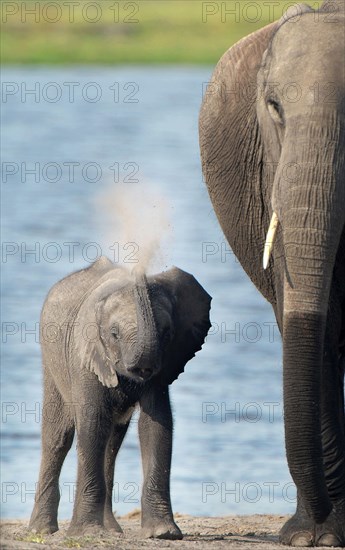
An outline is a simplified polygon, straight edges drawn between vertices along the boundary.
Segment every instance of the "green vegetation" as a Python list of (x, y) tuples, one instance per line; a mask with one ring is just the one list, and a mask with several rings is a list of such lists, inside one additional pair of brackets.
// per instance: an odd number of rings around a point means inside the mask
[(83, 537), (71, 538), (67, 538), (62, 541), (62, 545), (67, 548), (79, 548), (101, 546), (101, 547), (114, 546), (114, 541), (106, 540), (102, 538), (93, 537), (89, 536), (85, 536)]
[(140, 0), (132, 1), (96, 0), (19, 1), (1, 1), (2, 38), (2, 63), (13, 64), (99, 64), (183, 63), (214, 64), (225, 50), (240, 38), (280, 17), (284, 8), (292, 4), (284, 1), (277, 7), (278, 2), (235, 0), (224, 2), (209, 2), (198, 0)]
[(19, 537), (17, 540), (25, 542), (29, 542), (34, 543), (43, 544), (46, 542), (44, 537), (40, 534), (30, 533), (27, 536), (23, 537)]
[[(112, 537), (104, 536), (79, 536), (81, 537), (70, 538), (72, 537), (59, 538), (59, 546), (67, 548), (71, 548), (98, 547), (105, 547), (114, 546), (114, 542)], [(23, 537), (19, 537), (15, 540), (25, 542), (41, 544), (45, 544), (49, 545), (50, 539), (50, 535), (44, 536), (40, 534), (29, 533)]]

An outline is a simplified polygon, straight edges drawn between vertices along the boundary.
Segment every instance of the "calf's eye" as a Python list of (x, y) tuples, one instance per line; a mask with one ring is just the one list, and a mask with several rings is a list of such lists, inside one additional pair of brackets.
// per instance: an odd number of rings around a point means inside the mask
[(111, 329), (111, 333), (112, 337), (116, 340), (119, 338), (119, 328), (117, 326), (113, 326)]

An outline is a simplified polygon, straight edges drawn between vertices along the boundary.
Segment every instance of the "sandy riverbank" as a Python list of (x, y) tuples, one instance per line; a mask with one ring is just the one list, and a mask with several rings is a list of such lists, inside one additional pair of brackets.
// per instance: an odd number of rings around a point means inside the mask
[(256, 548), (274, 550), (283, 548), (278, 543), (278, 533), (286, 518), (285, 516), (271, 515), (233, 516), (207, 518), (175, 514), (175, 519), (184, 534), (184, 539), (180, 541), (150, 540), (140, 539), (140, 512), (133, 512), (118, 519), (125, 533), (116, 537), (107, 535), (99, 537), (67, 537), (66, 532), (68, 525), (68, 521), (62, 521), (58, 532), (50, 536), (38, 537), (36, 543), (32, 541), (35, 537), (27, 531), (28, 522), (23, 520), (5, 520), (1, 522), (1, 549), (5, 550), (9, 549), (28, 550), (32, 548), (42, 549), (55, 548), (83, 548), (87, 549), (112, 548), (119, 550), (156, 549), (174, 548), (178, 550), (192, 549), (200, 550), (229, 548), (240, 549)]

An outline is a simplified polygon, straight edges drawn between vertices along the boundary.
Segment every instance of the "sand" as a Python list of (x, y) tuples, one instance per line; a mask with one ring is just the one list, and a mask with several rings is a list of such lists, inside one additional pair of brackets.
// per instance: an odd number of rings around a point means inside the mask
[(250, 548), (264, 550), (282, 549), (278, 542), (278, 531), (286, 520), (286, 516), (270, 515), (237, 516), (215, 517), (197, 517), (179, 514), (175, 514), (175, 520), (184, 534), (184, 539), (180, 541), (174, 541), (151, 539), (141, 539), (140, 534), (140, 511), (134, 511), (118, 519), (124, 533), (119, 535), (110, 535), (105, 533), (97, 536), (67, 537), (66, 532), (69, 522), (64, 520), (60, 524), (60, 530), (52, 535), (37, 537), (36, 543), (32, 540), (36, 537), (27, 531), (28, 521), (20, 520), (5, 520), (1, 522), (1, 549), (16, 549), (27, 550), (33, 548), (41, 549), (58, 548), (83, 548), (87, 549), (114, 548), (120, 550), (159, 549), (173, 548), (177, 550), (183, 549), (198, 550), (230, 548), (243, 550)]

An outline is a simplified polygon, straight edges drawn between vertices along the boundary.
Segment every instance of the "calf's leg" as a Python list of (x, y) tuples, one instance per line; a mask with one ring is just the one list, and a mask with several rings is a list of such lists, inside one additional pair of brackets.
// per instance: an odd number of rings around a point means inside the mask
[(112, 509), (112, 495), (114, 480), (114, 468), (117, 455), (127, 431), (129, 424), (129, 420), (123, 424), (117, 424), (113, 427), (113, 431), (108, 442), (106, 450), (104, 468), (105, 472), (106, 494), (104, 513), (104, 526), (108, 529), (112, 529), (118, 532), (122, 532), (122, 530), (115, 518)]
[(58, 530), (58, 524), (57, 517), (60, 495), (58, 482), (63, 462), (72, 444), (74, 435), (74, 422), (69, 407), (64, 402), (49, 372), (44, 372), (44, 399), (42, 417), (42, 453), (39, 477), (35, 499), (35, 505), (31, 517), (29, 525), (30, 530), (41, 533), (52, 533)]
[(174, 521), (170, 498), (170, 474), (172, 447), (172, 432), (173, 426), (168, 387), (154, 383), (145, 393), (140, 400), (139, 434), (144, 476), (142, 498), (142, 531), (144, 536), (150, 538), (182, 539), (182, 534)]

